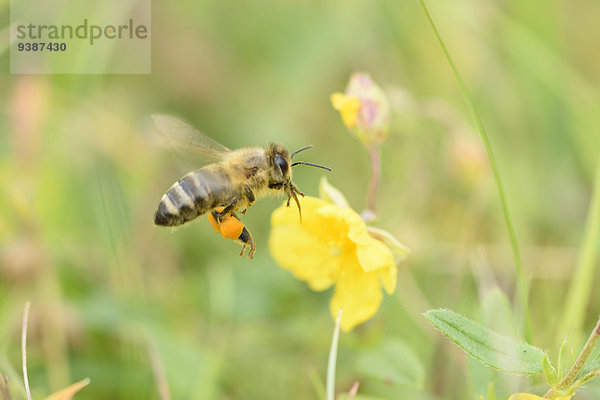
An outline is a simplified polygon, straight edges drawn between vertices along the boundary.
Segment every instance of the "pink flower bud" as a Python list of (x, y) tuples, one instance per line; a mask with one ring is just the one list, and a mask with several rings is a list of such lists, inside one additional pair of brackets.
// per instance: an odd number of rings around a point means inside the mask
[(334, 93), (331, 97), (332, 106), (339, 111), (344, 123), (354, 136), (364, 145), (368, 147), (382, 143), (387, 137), (390, 125), (390, 108), (388, 99), (383, 92), (371, 78), (367, 73), (354, 73), (351, 77), (345, 93)]

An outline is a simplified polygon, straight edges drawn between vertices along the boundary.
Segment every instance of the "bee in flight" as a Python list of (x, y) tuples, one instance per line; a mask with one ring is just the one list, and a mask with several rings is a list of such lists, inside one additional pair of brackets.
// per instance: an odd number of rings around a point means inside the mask
[(248, 257), (252, 258), (256, 248), (252, 236), (240, 220), (236, 212), (244, 214), (251, 205), (260, 198), (270, 194), (284, 193), (287, 197), (287, 207), (293, 198), (299, 209), (300, 223), (302, 219), (300, 203), (297, 195), (305, 196), (292, 182), (292, 167), (296, 165), (307, 165), (332, 170), (327, 167), (302, 161), (292, 162), (294, 155), (313, 146), (306, 146), (291, 153), (281, 144), (269, 144), (265, 148), (249, 147), (233, 150), (229, 149), (177, 118), (161, 114), (153, 114), (152, 119), (157, 129), (174, 144), (196, 149), (214, 162), (197, 170), (190, 172), (174, 183), (162, 197), (155, 214), (154, 223), (161, 226), (179, 226), (209, 212), (209, 220), (217, 232), (228, 238), (239, 241), (243, 246), (240, 255), (244, 254), (245, 247), (249, 247)]

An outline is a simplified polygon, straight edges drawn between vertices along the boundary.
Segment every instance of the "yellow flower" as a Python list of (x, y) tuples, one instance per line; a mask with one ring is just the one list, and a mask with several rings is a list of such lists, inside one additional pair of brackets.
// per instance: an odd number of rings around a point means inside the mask
[(317, 198), (307, 196), (302, 199), (303, 219), (301, 225), (298, 219), (297, 210), (283, 205), (274, 211), (271, 218), (272, 228), (269, 241), (270, 252), (277, 263), (283, 268), (292, 272), (295, 277), (306, 282), (312, 290), (321, 291), (335, 285), (334, 295), (330, 303), (330, 313), (335, 320), (340, 308), (343, 308), (341, 330), (347, 331), (372, 317), (377, 311), (382, 300), (381, 285), (389, 295), (394, 292), (397, 278), (397, 269), (392, 252), (384, 242), (373, 237), (359, 215), (352, 209)]
[[(543, 397), (538, 396), (533, 394), (525, 393), (518, 393), (511, 395), (508, 400), (544, 400)], [(559, 400), (569, 400), (573, 397), (572, 393), (571, 395), (565, 395), (554, 399)]]
[(330, 99), (334, 109), (338, 110), (345, 125), (351, 130), (356, 124), (358, 116), (358, 112), (360, 108), (360, 100), (356, 97), (349, 97), (342, 93), (336, 92), (331, 95)]

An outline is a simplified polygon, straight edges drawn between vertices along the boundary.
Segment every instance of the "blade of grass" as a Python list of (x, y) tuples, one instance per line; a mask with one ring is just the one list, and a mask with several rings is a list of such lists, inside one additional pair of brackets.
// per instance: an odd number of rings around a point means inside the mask
[(469, 111), (484, 144), (493, 173), (496, 183), (509, 236), (515, 263), (517, 286), (523, 319), (524, 332), (526, 341), (531, 342), (531, 329), (528, 304), (528, 283), (524, 273), (513, 220), (501, 178), (499, 168), (488, 137), (482, 122), (476, 110), (471, 97), (461, 77), (429, 12), (424, 0), (419, 0), (431, 27), (459, 84)]
[(52, 394), (44, 398), (43, 400), (71, 400), (74, 396), (91, 382), (90, 378), (85, 378), (82, 380), (72, 384), (67, 387)]
[(25, 386), (27, 398), (28, 400), (32, 400), (28, 377), (27, 368), (27, 351), (26, 353), (27, 345), (27, 330), (29, 314), (30, 306), (31, 304), (28, 300), (25, 304), (24, 309), (22, 323), (21, 347), (22, 351), (22, 364), (24, 384)]
[(561, 320), (561, 328), (559, 331), (559, 340), (563, 340), (565, 337), (578, 338), (583, 328), (586, 306), (589, 301), (594, 278), (594, 271), (598, 256), (598, 252), (600, 233), (600, 159), (598, 160), (596, 168), (592, 194), (586, 223), (584, 231), (582, 244), (579, 251), (575, 272), (568, 291), (566, 303)]
[(321, 381), (315, 368), (310, 368), (308, 371), (308, 376), (310, 380), (316, 395), (319, 400), (326, 400), (326, 395), (325, 388), (322, 381)]
[(165, 370), (163, 362), (156, 346), (153, 339), (148, 332), (146, 334), (146, 338), (148, 354), (149, 354), (150, 362), (156, 385), (160, 400), (171, 400), (171, 397), (168, 384)]
[(347, 396), (346, 395), (346, 400), (353, 400), (357, 396), (360, 385), (360, 383), (359, 381), (355, 381), (352, 386)]
[(335, 400), (335, 377), (336, 365), (337, 353), (339, 337), (340, 327), (341, 321), (342, 309), (340, 308), (337, 318), (330, 349), (328, 364), (326, 388), (327, 400)]

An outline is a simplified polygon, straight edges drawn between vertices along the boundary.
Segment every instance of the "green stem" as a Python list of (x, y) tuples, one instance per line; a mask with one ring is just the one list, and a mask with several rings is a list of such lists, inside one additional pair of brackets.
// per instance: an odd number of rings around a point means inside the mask
[(517, 278), (517, 286), (523, 314), (525, 337), (528, 342), (531, 342), (531, 329), (528, 304), (528, 284), (523, 269), (514, 225), (498, 166), (488, 137), (481, 120), (476, 110), (471, 97), (456, 67), (426, 6), (424, 0), (419, 0), (434, 33), (438, 40), (462, 91), (465, 101), (479, 133), (484, 144), (495, 179), (500, 198), (514, 258)]
[(600, 233), (600, 158), (596, 168), (593, 188), (593, 192), (590, 204), (581, 247), (579, 252), (577, 264), (574, 275), (571, 282), (567, 296), (566, 303), (561, 321), (563, 329), (559, 331), (560, 339), (577, 336), (583, 327), (585, 310), (589, 299), (594, 279), (594, 271), (598, 253)]
[(327, 400), (335, 400), (335, 379), (336, 365), (338, 344), (342, 312), (342, 309), (340, 308), (336, 321), (336, 323), (332, 339), (329, 356), (327, 373), (326, 392), (326, 396)]
[(566, 376), (555, 389), (550, 389), (544, 396), (544, 398), (553, 399), (563, 391), (568, 390), (572, 385), (583, 368), (592, 351), (600, 338), (600, 319), (599, 319), (583, 348), (580, 354)]

